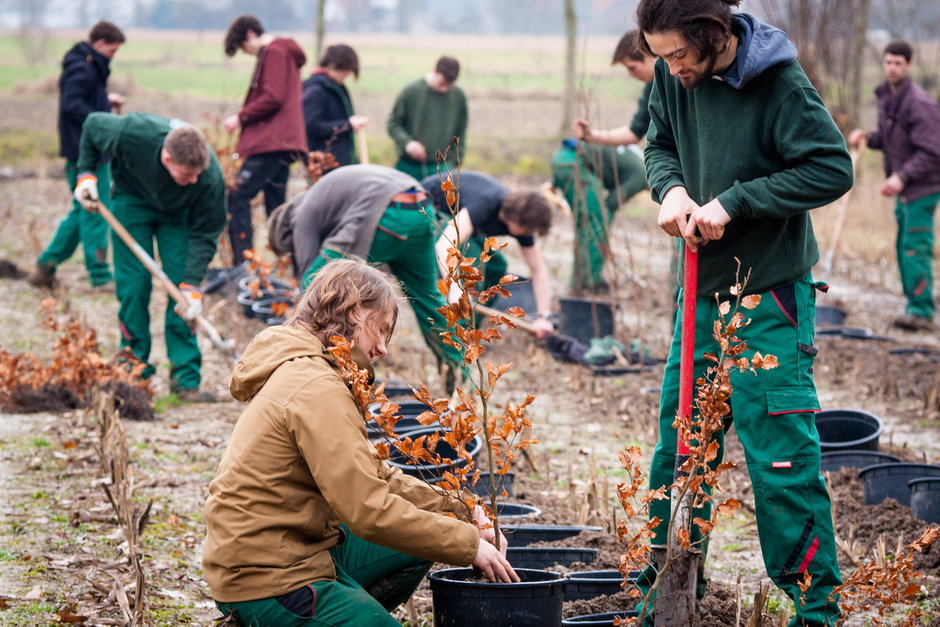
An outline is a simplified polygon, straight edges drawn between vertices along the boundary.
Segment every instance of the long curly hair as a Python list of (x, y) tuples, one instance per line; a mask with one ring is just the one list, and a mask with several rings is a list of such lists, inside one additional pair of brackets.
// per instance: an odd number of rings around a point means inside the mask
[[(387, 341), (391, 336), (397, 322), (399, 297), (393, 280), (381, 271), (361, 261), (349, 259), (333, 260), (324, 266), (316, 275), (301, 298), (292, 315), (285, 321), (285, 325), (295, 327), (300, 326), (315, 334), (328, 344), (330, 337), (338, 335), (351, 342), (355, 340), (361, 328), (356, 321), (357, 313), (362, 310), (368, 312), (367, 317), (360, 323), (379, 334), (385, 332)], [(387, 330), (383, 328), (391, 315), (391, 323)]]

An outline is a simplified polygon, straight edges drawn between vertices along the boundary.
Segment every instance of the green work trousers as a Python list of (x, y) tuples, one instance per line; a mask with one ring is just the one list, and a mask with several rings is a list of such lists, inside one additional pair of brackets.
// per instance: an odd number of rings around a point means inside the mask
[[(37, 259), (37, 263), (41, 265), (51, 264), (58, 266), (72, 256), (80, 242), (83, 249), (85, 266), (92, 286), (104, 285), (112, 280), (112, 274), (107, 260), (109, 228), (106, 221), (99, 215), (86, 210), (72, 197), (70, 211), (59, 224), (51, 241)], [(99, 197), (105, 199), (110, 197), (111, 185), (109, 164), (106, 162), (99, 165), (96, 172)], [(65, 165), (65, 171), (70, 190), (73, 192), (77, 183), (77, 160), (68, 158)]]
[[(401, 284), (402, 289), (415, 314), (426, 343), (438, 358), (443, 360), (458, 370), (462, 370), (462, 358), (457, 350), (441, 341), (440, 333), (448, 330), (447, 321), (437, 309), (447, 304), (437, 288), (438, 270), (434, 249), (435, 239), (438, 232), (434, 222), (434, 210), (432, 205), (393, 205), (387, 208), (378, 225), (367, 259), (371, 263), (385, 263)], [(331, 260), (345, 256), (340, 252), (322, 248), (320, 253), (303, 277), (302, 283), (305, 288), (320, 269)]]
[(428, 163), (422, 163), (414, 160), (407, 156), (401, 156), (395, 165), (395, 169), (405, 173), (420, 181), (429, 176), (437, 173), (437, 165), (435, 160)]
[[(758, 530), (767, 576), (796, 602), (796, 616), (789, 625), (835, 625), (840, 613), (836, 602), (826, 600), (834, 587), (840, 584), (829, 497), (820, 469), (820, 448), (814, 417), (819, 408), (813, 379), (815, 299), (814, 285), (808, 276), (794, 284), (763, 293), (759, 307), (746, 312), (753, 322), (736, 333), (748, 345), (747, 357), (757, 353), (776, 356), (780, 365), (773, 370), (732, 374), (731, 416), (745, 452), (745, 459), (753, 487)], [(664, 374), (659, 414), (660, 438), (654, 452), (650, 474), (650, 488), (655, 489), (673, 483), (677, 439), (672, 426), (678, 407), (681, 332), (680, 312)], [(712, 362), (703, 357), (704, 352), (719, 354), (719, 348), (711, 332), (718, 315), (716, 300), (711, 296), (697, 298), (694, 380), (703, 376)], [(649, 514), (663, 520), (654, 531), (653, 546), (664, 546), (671, 512), (669, 499), (652, 501)], [(801, 606), (799, 585), (806, 571), (813, 577)], [(649, 568), (639, 583), (644, 594), (655, 576)], [(724, 451), (724, 432), (715, 435), (721, 446), (715, 464), (721, 463)], [(712, 509), (707, 505), (692, 514), (708, 520)], [(693, 526), (693, 539), (699, 539), (698, 528)], [(703, 546), (703, 561), (708, 547)], [(699, 594), (705, 591), (700, 581)]]
[(551, 167), (554, 187), (561, 189), (574, 215), (576, 240), (571, 285), (576, 288), (592, 289), (604, 284), (602, 273), (605, 259), (610, 256), (608, 232), (616, 210), (631, 197), (646, 187), (645, 169), (642, 159), (632, 151), (625, 148), (580, 143), (578, 151), (566, 147), (556, 151), (552, 158)]
[(300, 589), (279, 597), (233, 603), (216, 603), (225, 616), (234, 614), (245, 627), (266, 627), (342, 626), (351, 625), (399, 627), (398, 622), (388, 613), (409, 598), (431, 567), (431, 563), (366, 541), (353, 535), (344, 527), (346, 541), (330, 550), (336, 572), (336, 580), (312, 582)]
[(898, 228), (896, 243), (896, 249), (901, 280), (904, 293), (907, 299), (906, 313), (932, 319), (935, 312), (935, 305), (932, 294), (933, 281), (932, 270), (934, 239), (934, 216), (937, 204), (940, 200), (940, 192), (907, 203), (903, 202), (899, 196), (896, 202), (895, 212)]
[[(115, 188), (110, 210), (148, 255), (154, 257), (154, 241), (157, 246), (163, 270), (174, 284), (182, 283), (186, 266), (189, 232), (187, 214), (168, 214), (158, 211), (143, 199)], [(121, 333), (121, 346), (129, 346), (134, 354), (144, 362), (150, 357), (151, 345), (149, 306), (153, 279), (149, 271), (115, 233), (112, 237), (116, 290), (119, 306), (118, 315)], [(164, 318), (167, 353), (171, 368), (171, 389), (199, 388), (200, 380), (201, 355), (194, 329), (174, 312), (174, 301), (169, 298)], [(150, 377), (155, 370), (149, 363), (143, 375)]]

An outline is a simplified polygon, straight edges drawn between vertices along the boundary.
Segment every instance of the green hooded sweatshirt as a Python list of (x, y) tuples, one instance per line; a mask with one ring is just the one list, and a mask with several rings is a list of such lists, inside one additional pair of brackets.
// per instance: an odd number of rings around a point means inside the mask
[(741, 263), (741, 278), (752, 272), (745, 291), (752, 294), (788, 284), (806, 275), (820, 257), (808, 211), (839, 199), (853, 184), (852, 168), (844, 140), (821, 99), (795, 59), (795, 49), (782, 32), (741, 13), (735, 18), (733, 31), (740, 39), (737, 58), (722, 76), (704, 80), (696, 89), (685, 89), (661, 60), (657, 61), (650, 105), (651, 121), (645, 155), (648, 179), (654, 200), (660, 203), (670, 188), (683, 185), (691, 198), (701, 206), (716, 198), (731, 217), (722, 237), (699, 248), (698, 295), (728, 294), (736, 278), (737, 258)]

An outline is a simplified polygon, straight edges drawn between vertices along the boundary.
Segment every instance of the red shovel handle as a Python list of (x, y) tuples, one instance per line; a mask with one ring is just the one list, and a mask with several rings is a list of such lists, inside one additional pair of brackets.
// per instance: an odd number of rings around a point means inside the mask
[[(681, 317), (681, 342), (679, 392), (678, 412), (684, 420), (690, 421), (692, 410), (695, 336), (696, 316), (696, 306), (698, 275), (698, 252), (692, 252), (686, 243), (684, 247), (682, 308)], [(689, 456), (689, 450), (684, 440), (679, 436), (677, 444), (677, 453), (681, 456)]]

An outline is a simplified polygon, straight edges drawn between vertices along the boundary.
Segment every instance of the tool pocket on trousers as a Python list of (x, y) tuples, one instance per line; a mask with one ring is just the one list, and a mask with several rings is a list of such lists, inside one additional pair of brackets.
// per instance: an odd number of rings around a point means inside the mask
[(767, 469), (796, 471), (804, 466), (806, 461), (814, 459), (819, 453), (818, 440), (815, 427), (815, 414), (819, 409), (819, 402), (814, 388), (810, 386), (784, 386), (770, 389), (765, 392), (766, 406), (765, 424), (752, 435), (753, 443), (749, 453), (751, 459)]
[(800, 318), (798, 310), (794, 285), (790, 284), (776, 289), (770, 290), (770, 294), (774, 299), (781, 312), (785, 315), (794, 327), (798, 327)]

